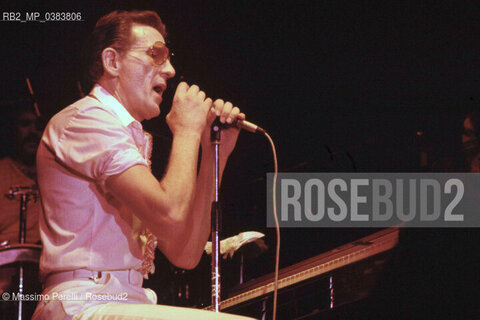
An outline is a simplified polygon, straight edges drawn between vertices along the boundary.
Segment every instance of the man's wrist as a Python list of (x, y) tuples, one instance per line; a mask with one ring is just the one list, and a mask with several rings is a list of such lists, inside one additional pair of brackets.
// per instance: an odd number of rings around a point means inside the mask
[(174, 140), (175, 138), (180, 139), (185, 139), (190, 140), (190, 139), (194, 141), (196, 140), (199, 142), (201, 138), (201, 133), (200, 133), (195, 130), (184, 129), (182, 130), (178, 130), (173, 134)]

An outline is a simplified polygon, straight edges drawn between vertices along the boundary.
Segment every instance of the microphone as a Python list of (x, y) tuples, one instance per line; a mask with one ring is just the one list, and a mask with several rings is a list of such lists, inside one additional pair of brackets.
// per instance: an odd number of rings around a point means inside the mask
[(250, 132), (255, 133), (265, 133), (265, 130), (257, 125), (248, 121), (244, 120), (237, 119), (233, 124), (234, 125), (238, 128), (243, 129)]
[(228, 128), (234, 126), (240, 129), (243, 129), (250, 132), (255, 133), (265, 133), (265, 130), (257, 125), (245, 120), (236, 119), (232, 124), (225, 123), (221, 123), (219, 119), (219, 117), (217, 117), (213, 123), (212, 126), (212, 130), (216, 132), (217, 131)]

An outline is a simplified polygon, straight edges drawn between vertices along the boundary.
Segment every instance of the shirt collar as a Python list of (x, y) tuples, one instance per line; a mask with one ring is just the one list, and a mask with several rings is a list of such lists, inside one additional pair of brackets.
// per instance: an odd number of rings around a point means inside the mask
[(109, 106), (113, 112), (117, 115), (121, 122), (124, 126), (128, 126), (132, 123), (134, 123), (134, 127), (138, 127), (142, 128), (141, 124), (131, 116), (131, 115), (119, 101), (113, 96), (104, 88), (100, 84), (95, 84), (89, 95), (93, 96), (103, 104)]

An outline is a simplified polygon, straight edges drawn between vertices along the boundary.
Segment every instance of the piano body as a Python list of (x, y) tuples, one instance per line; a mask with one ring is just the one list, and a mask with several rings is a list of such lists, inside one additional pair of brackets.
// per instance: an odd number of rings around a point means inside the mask
[[(390, 255), (392, 249), (397, 245), (399, 237), (399, 228), (388, 228), (370, 235), (280, 270), (279, 274), (278, 289), (277, 319), (335, 319), (341, 310), (351, 309), (370, 295), (374, 289), (379, 276)], [(271, 319), (273, 291), (274, 290), (273, 273), (245, 283), (232, 293), (228, 299), (222, 301), (220, 307), (221, 311), (242, 315), (246, 315), (259, 319)]]

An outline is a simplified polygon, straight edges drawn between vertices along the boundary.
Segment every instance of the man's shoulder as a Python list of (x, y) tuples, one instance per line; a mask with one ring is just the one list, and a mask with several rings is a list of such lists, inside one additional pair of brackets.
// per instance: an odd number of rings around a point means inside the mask
[(73, 134), (79, 134), (89, 132), (93, 129), (117, 128), (121, 126), (121, 122), (117, 115), (110, 108), (91, 96), (86, 96), (63, 109), (51, 118), (44, 132), (42, 140), (50, 145), (56, 142), (62, 141), (67, 131)]
[(71, 125), (74, 120), (85, 119), (97, 119), (103, 122), (118, 122), (118, 118), (111, 108), (93, 97), (89, 96), (86, 96), (63, 109), (52, 117), (49, 124), (50, 128), (52, 126), (58, 129), (58, 126), (64, 127), (65, 126)]
[(91, 113), (95, 114), (97, 113), (106, 116), (110, 115), (115, 116), (115, 114), (110, 106), (104, 104), (98, 100), (91, 96), (86, 96), (79, 100), (68, 106), (55, 115), (54, 117), (61, 117), (66, 115), (69, 116), (75, 116), (79, 114), (87, 114)]

